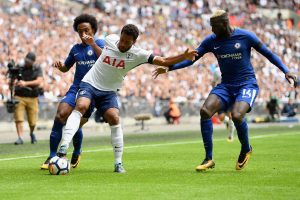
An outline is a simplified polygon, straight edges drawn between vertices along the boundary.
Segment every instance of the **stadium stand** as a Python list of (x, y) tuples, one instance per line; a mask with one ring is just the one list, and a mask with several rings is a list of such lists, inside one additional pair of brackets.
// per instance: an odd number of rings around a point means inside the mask
[[(299, 18), (300, 8), (296, 1), (251, 1), (191, 0), (187, 1), (173, 0), (152, 0), (148, 1), (130, 0), (88, 0), (84, 1), (50, 0), (46, 1), (30, 0), (2, 0), (0, 4), (0, 62), (0, 111), (5, 110), (4, 103), (9, 97), (8, 81), (6, 76), (7, 64), (10, 59), (20, 62), (28, 51), (34, 51), (37, 55), (37, 62), (41, 64), (44, 74), (43, 93), (40, 97), (40, 108), (45, 118), (53, 118), (54, 113), (51, 112), (60, 98), (64, 95), (72, 81), (74, 69), (69, 73), (63, 74), (51, 66), (55, 60), (63, 60), (72, 44), (80, 40), (70, 27), (76, 15), (83, 12), (95, 15), (99, 21), (99, 29), (97, 37), (101, 38), (112, 33), (119, 33), (122, 26), (127, 23), (137, 24), (142, 33), (138, 42), (141, 47), (151, 50), (156, 54), (173, 55), (183, 51), (187, 47), (195, 47), (211, 30), (208, 19), (211, 13), (218, 8), (230, 9), (230, 20), (235, 26), (244, 27), (255, 32), (271, 50), (280, 55), (282, 60), (293, 70), (299, 74), (300, 54)], [(124, 85), (119, 94), (123, 108), (131, 117), (136, 114), (134, 108), (139, 107), (137, 113), (157, 111), (160, 116), (169, 98), (175, 98), (175, 102), (184, 104), (183, 108), (183, 114), (197, 114), (201, 103), (211, 89), (211, 83), (213, 79), (213, 72), (218, 65), (212, 55), (206, 55), (192, 67), (174, 72), (154, 80), (151, 76), (152, 67), (147, 66), (139, 67), (125, 77)], [(256, 103), (261, 104), (263, 109), (270, 96), (275, 96), (282, 102), (287, 102), (291, 91), (279, 70), (257, 53), (253, 53), (252, 63), (255, 68), (260, 90)], [(7, 115), (0, 116), (0, 120), (7, 120)], [(299, 93), (294, 97), (299, 104)], [(280, 13), (270, 12), (280, 8)]]

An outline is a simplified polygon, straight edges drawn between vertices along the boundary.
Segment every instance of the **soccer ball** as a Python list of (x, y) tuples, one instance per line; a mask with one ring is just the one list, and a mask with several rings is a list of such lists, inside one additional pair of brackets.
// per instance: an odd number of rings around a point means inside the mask
[(57, 156), (56, 156), (52, 158), (51, 159), (49, 163), (49, 171), (51, 175), (65, 175), (69, 173), (70, 169), (70, 162), (65, 158), (61, 158)]

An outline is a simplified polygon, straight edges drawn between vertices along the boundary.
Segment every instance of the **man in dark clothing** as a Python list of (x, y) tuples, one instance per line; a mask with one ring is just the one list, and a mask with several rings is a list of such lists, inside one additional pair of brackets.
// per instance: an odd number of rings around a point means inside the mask
[(23, 144), (23, 139), (22, 139), (24, 132), (23, 127), (24, 115), (25, 110), (26, 112), (29, 126), (30, 130), (31, 143), (33, 144), (37, 141), (35, 136), (33, 132), (35, 128), (38, 116), (38, 99), (39, 89), (38, 89), (41, 84), (43, 80), (43, 76), (42, 71), (39, 65), (35, 64), (36, 56), (34, 53), (30, 52), (26, 55), (24, 64), (20, 66), (21, 80), (18, 80), (15, 84), (15, 92), (14, 96), (20, 102), (16, 106), (14, 114), (15, 121), (18, 137), (14, 144), (16, 145)]

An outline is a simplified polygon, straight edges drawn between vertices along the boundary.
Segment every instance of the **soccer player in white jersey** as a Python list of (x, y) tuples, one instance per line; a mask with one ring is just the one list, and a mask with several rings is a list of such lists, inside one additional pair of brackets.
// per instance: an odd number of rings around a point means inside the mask
[(128, 71), (142, 64), (146, 63), (163, 66), (169, 66), (187, 59), (192, 61), (197, 55), (196, 51), (187, 49), (184, 53), (176, 56), (166, 57), (155, 56), (149, 51), (139, 48), (134, 45), (139, 34), (138, 28), (132, 24), (128, 24), (123, 27), (120, 36), (116, 35), (108, 35), (105, 39), (105, 45), (100, 56), (90, 71), (85, 76), (82, 80), (78, 94), (75, 108), (69, 117), (66, 124), (60, 148), (58, 152), (58, 156), (62, 157), (66, 156), (70, 141), (80, 126), (80, 121), (84, 114), (85, 118), (90, 116), (92, 110), (96, 107), (98, 111), (102, 114), (105, 120), (109, 123), (111, 130), (111, 140), (113, 148), (115, 160), (115, 167), (114, 172), (120, 173), (124, 173), (125, 171), (122, 164), (123, 144), (123, 131), (120, 123), (119, 110), (116, 92), (122, 85), (123, 80)]

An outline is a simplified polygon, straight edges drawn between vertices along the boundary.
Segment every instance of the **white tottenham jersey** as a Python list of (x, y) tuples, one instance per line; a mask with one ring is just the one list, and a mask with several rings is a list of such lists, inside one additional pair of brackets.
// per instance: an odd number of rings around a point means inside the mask
[(105, 39), (105, 45), (100, 56), (94, 65), (83, 78), (82, 81), (90, 84), (94, 87), (100, 90), (105, 91), (117, 91), (122, 85), (122, 83), (128, 71), (144, 63), (147, 63), (150, 56), (151, 52), (137, 47), (133, 45), (130, 50), (124, 53), (120, 52), (117, 46), (119, 39), (118, 35), (112, 34), (114, 35), (108, 35)]

